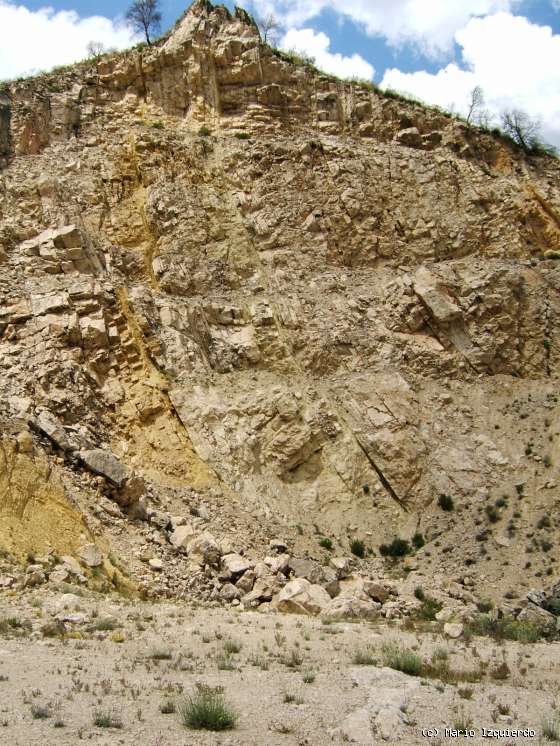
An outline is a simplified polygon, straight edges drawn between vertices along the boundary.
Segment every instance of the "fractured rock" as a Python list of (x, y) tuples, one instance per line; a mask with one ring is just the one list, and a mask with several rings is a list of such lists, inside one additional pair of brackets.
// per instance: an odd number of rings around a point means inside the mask
[(313, 615), (320, 614), (327, 607), (331, 600), (330, 596), (321, 586), (312, 584), (303, 578), (298, 578), (287, 583), (280, 593), (277, 600), (277, 606), (278, 610), (286, 613), (293, 613)]

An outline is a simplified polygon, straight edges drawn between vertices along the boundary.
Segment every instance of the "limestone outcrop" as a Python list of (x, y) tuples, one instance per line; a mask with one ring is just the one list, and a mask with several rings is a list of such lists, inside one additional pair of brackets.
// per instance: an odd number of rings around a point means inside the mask
[[(19, 449), (17, 458), (50, 464), (65, 496), (101, 535), (116, 536), (143, 580), (168, 593), (186, 593), (184, 573), (165, 559), (184, 564), (208, 595), (251, 606), (306, 584), (319, 588), (320, 606), (366, 616), (388, 600), (381, 587), (357, 601), (337, 601), (344, 572), (328, 566), (328, 543), (343, 557), (357, 540), (360, 560), (377, 580), (393, 539), (402, 539), (408, 569), (459, 577), (476, 564), (480, 586), (495, 596), (515, 585), (526, 590), (555, 568), (550, 533), (558, 494), (560, 329), (560, 166), (554, 158), (528, 156), (497, 136), (471, 127), (443, 113), (320, 73), (263, 44), (249, 15), (197, 0), (160, 43), (3, 86), (0, 93), (0, 429)], [(290, 537), (290, 569), (277, 556), (266, 565), (268, 541), (275, 536)], [(150, 549), (139, 549), (132, 537), (138, 534)], [(527, 533), (534, 545), (527, 556)]]

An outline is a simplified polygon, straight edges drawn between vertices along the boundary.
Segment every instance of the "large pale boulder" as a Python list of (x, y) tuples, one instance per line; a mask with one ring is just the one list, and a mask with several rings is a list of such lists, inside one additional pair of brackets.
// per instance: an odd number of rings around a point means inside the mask
[(78, 555), (84, 564), (89, 567), (94, 568), (103, 564), (103, 557), (101, 552), (95, 544), (91, 543), (82, 546), (78, 551)]
[(223, 574), (230, 578), (236, 576), (240, 576), (252, 567), (252, 563), (246, 558), (236, 553), (229, 553), (222, 557), (221, 563)]
[(287, 583), (278, 596), (277, 607), (280, 611), (287, 613), (295, 613), (313, 615), (320, 614), (331, 601), (330, 597), (326, 590), (320, 586), (312, 584), (303, 578), (298, 578)]
[(198, 564), (202, 564), (217, 565), (220, 559), (220, 551), (219, 546), (214, 537), (209, 532), (205, 532), (190, 540), (187, 545), (187, 551), (190, 560)]
[(192, 540), (195, 535), (195, 529), (190, 524), (177, 526), (173, 532), (171, 533), (169, 538), (170, 542), (177, 550), (186, 552), (188, 543)]
[(106, 478), (119, 488), (123, 486), (128, 475), (126, 469), (113, 454), (102, 449), (80, 450), (80, 456), (86, 466), (95, 473)]
[(324, 616), (329, 619), (341, 619), (345, 618), (358, 619), (373, 619), (377, 617), (381, 604), (374, 601), (356, 596), (340, 596), (331, 600), (324, 610)]

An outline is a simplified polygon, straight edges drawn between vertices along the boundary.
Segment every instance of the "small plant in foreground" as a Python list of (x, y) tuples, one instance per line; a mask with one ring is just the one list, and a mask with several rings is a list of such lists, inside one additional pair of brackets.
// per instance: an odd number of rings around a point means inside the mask
[(315, 681), (316, 675), (315, 671), (309, 670), (304, 672), (302, 677), (303, 683), (307, 684), (311, 684)]
[(448, 495), (444, 494), (440, 494), (438, 498), (438, 505), (442, 510), (446, 512), (450, 512), (454, 510), (454, 503), (453, 498)]
[(351, 553), (360, 558), (364, 558), (366, 550), (365, 545), (363, 541), (358, 539), (353, 539), (350, 545)]
[(385, 665), (393, 669), (412, 676), (421, 676), (424, 666), (422, 659), (417, 654), (410, 650), (400, 648), (395, 644), (388, 644), (383, 646), (382, 651)]
[(324, 537), (319, 540), (319, 546), (329, 551), (333, 549), (333, 543), (331, 539), (327, 537)]
[(173, 700), (167, 699), (162, 702), (159, 709), (162, 714), (172, 714), (176, 712), (176, 706)]
[(377, 659), (374, 657), (373, 650), (369, 648), (363, 649), (357, 649), (354, 654), (352, 660), (355, 665), (362, 665), (375, 666), (377, 663)]
[(166, 648), (158, 648), (150, 651), (149, 657), (153, 660), (171, 660), (173, 656), (171, 651)]
[(391, 557), (396, 558), (403, 557), (410, 553), (411, 549), (409, 542), (396, 536), (390, 544), (382, 544), (379, 549), (381, 555), (385, 557)]
[(541, 728), (543, 738), (549, 741), (557, 742), (560, 741), (560, 720), (555, 717), (547, 717), (543, 722)]
[(31, 714), (34, 719), (49, 719), (52, 715), (51, 709), (47, 706), (38, 704), (32, 704), (31, 709)]
[(179, 709), (182, 722), (185, 727), (196, 730), (224, 731), (234, 728), (238, 718), (238, 714), (225, 700), (223, 696), (223, 689), (219, 687), (214, 688), (203, 684), (197, 683), (195, 692), (184, 700)]
[(203, 125), (204, 126), (201, 126), (198, 132), (199, 136), (204, 137), (209, 137), (212, 133), (212, 132), (207, 126)]
[(231, 639), (227, 639), (229, 640), (225, 640), (223, 645), (225, 653), (229, 655), (238, 653), (241, 651), (242, 645), (239, 641)]
[(93, 715), (93, 724), (98, 727), (109, 729), (123, 729), (123, 722), (119, 715), (113, 711), (101, 710), (96, 710)]

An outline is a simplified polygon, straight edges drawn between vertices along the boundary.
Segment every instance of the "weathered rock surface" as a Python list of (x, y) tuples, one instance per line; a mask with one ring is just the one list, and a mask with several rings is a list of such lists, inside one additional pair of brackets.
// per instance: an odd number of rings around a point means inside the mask
[[(279, 593), (290, 573), (321, 588), (325, 606), (353, 572), (376, 580), (385, 576), (379, 546), (403, 537), (416, 552), (409, 562), (427, 575), (463, 576), (466, 566), (476, 569), (473, 592), (497, 597), (516, 586), (525, 594), (549, 569), (545, 556), (527, 566), (525, 535), (535, 530), (536, 547), (556, 543), (534, 524), (555, 511), (560, 455), (555, 434), (560, 426), (556, 379), (560, 370), (560, 266), (555, 258), (560, 245), (560, 167), (554, 158), (527, 156), (503, 140), (444, 115), (294, 64), (262, 42), (248, 15), (197, 1), (165, 38), (150, 47), (107, 56), (65, 70), (5, 85), (0, 94), (0, 431), (8, 465), (0, 473), (0, 520), (0, 539), (22, 557), (38, 548), (72, 556), (90, 538), (88, 526), (120, 542), (146, 587), (165, 594), (185, 593), (185, 575), (208, 597), (219, 593), (220, 556), (242, 551), (256, 566), (226, 579), (253, 601)], [(409, 607), (372, 587), (361, 602), (382, 603), (382, 615), (398, 619)], [(157, 575), (150, 571), (144, 544), (171, 559)], [(346, 559), (356, 538), (364, 542), (364, 558)], [(188, 515), (194, 534), (172, 525), (175, 515)], [(319, 547), (319, 537), (332, 537), (334, 560)], [(442, 511), (437, 497), (451, 495), (456, 510)], [(22, 506), (28, 506), (35, 519), (23, 522)], [(120, 504), (107, 510), (107, 497)]]

